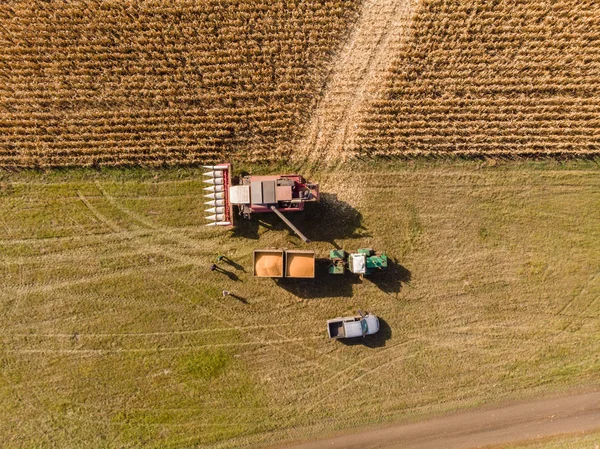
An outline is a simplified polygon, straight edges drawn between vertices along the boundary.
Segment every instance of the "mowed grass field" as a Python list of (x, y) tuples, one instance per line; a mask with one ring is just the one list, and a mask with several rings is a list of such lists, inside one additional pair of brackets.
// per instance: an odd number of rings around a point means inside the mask
[[(600, 381), (600, 170), (594, 161), (486, 163), (481, 161), (351, 163), (327, 173), (305, 168), (303, 173), (322, 184), (323, 202), (292, 220), (314, 241), (306, 246), (273, 217), (245, 223), (234, 231), (204, 227), (201, 169), (22, 172), (0, 174), (0, 367), (0, 432), (4, 447), (242, 447), (303, 438), (368, 423), (414, 419), (445, 411), (568, 389)], [(383, 249), (393, 261), (388, 272), (369, 279), (320, 275), (313, 281), (280, 283), (252, 277), (252, 250), (266, 247), (307, 248), (325, 257), (331, 247)], [(327, 340), (326, 319), (355, 313), (358, 308), (381, 316), (383, 329), (373, 338), (351, 344)], [(293, 167), (243, 167), (254, 173), (292, 171)], [(208, 268), (219, 253), (231, 260), (219, 263), (225, 272), (210, 272)], [(223, 288), (238, 296), (222, 298)]]

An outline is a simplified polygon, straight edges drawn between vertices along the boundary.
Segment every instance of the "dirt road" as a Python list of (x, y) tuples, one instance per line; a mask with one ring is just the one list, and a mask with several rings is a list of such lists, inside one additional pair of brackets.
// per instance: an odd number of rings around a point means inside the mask
[(303, 139), (293, 153), (301, 160), (324, 161), (343, 159), (351, 155), (352, 141), (364, 107), (384, 86), (383, 81), (388, 69), (407, 37), (417, 0), (366, 0), (363, 5), (361, 15), (346, 45), (342, 50), (334, 66), (324, 97), (313, 114)]
[(600, 388), (587, 393), (517, 404), (494, 409), (475, 410), (420, 422), (372, 428), (353, 434), (347, 434), (323, 440), (287, 446), (291, 449), (318, 449), (322, 448), (367, 449), (379, 448), (394, 449), (464, 449), (529, 440), (559, 434), (589, 431), (600, 428)]

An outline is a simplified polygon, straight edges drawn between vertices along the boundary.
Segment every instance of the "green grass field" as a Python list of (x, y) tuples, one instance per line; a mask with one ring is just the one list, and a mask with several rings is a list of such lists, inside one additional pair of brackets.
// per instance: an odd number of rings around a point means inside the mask
[[(21, 172), (0, 172), (0, 270), (0, 430), (4, 447), (239, 447), (307, 437), (366, 423), (414, 419), (445, 411), (562, 390), (600, 381), (600, 167), (595, 161), (486, 163), (481, 161), (351, 163), (333, 171), (303, 170), (311, 179), (321, 182), (324, 202), (292, 219), (314, 242), (306, 246), (270, 215), (230, 231), (205, 227), (200, 169)], [(319, 276), (316, 280), (282, 284), (252, 277), (251, 251), (263, 247), (311, 248), (323, 257), (335, 246), (351, 250), (366, 246), (385, 251), (394, 262), (386, 274), (361, 282), (356, 278)], [(327, 340), (325, 320), (354, 313), (360, 307), (382, 317), (382, 331), (372, 339), (352, 345)], [(220, 264), (228, 273), (210, 272), (208, 268), (218, 254), (225, 254), (233, 262)], [(243, 167), (257, 172), (280, 172), (284, 167)], [(223, 288), (239, 296), (222, 298)]]

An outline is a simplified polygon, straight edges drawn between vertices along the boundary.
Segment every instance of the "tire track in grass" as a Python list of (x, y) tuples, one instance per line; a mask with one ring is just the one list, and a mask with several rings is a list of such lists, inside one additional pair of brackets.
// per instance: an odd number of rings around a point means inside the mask
[(0, 349), (0, 352), (8, 353), (27, 354), (107, 354), (130, 353), (149, 353), (172, 352), (181, 352), (194, 351), (200, 349), (208, 349), (224, 347), (230, 347), (247, 346), (267, 344), (268, 345), (276, 345), (320, 338), (316, 335), (311, 337), (301, 337), (289, 339), (235, 342), (225, 343), (217, 343), (201, 345), (145, 348), (120, 348), (106, 349), (102, 348), (92, 349), (70, 349), (48, 348), (31, 348), (9, 349)]
[[(408, 342), (405, 342), (386, 348), (378, 353), (362, 359), (357, 363), (349, 362), (320, 351), (313, 347), (302, 344), (301, 339), (297, 342), (293, 342), (293, 345), (314, 353), (319, 357), (325, 357), (336, 363), (336, 366), (345, 366), (342, 370), (329, 368), (325, 365), (319, 364), (321, 368), (334, 374), (324, 381), (323, 380), (323, 385), (343, 376), (351, 380), (355, 378), (348, 373), (355, 368), (362, 372), (368, 371), (361, 365), (381, 355), (382, 352), (387, 351), (401, 345), (403, 345)], [(229, 315), (234, 315), (238, 313), (223, 305), (220, 301), (216, 300), (214, 301)], [(270, 330), (271, 333), (281, 338), (286, 338), (285, 334)], [(201, 293), (198, 289), (192, 287), (196, 292)], [(364, 382), (370, 386), (374, 386), (368, 382)], [(321, 338), (323, 337), (315, 337), (315, 340)], [(308, 361), (309, 359), (303, 358), (303, 360)], [(298, 398), (294, 398), (293, 401), (298, 400)], [(311, 389), (311, 391), (317, 388), (316, 387)], [(302, 396), (305, 397), (306, 393)]]
[[(288, 324), (244, 326), (238, 328), (228, 327), (224, 327), (208, 329), (209, 328), (198, 329), (167, 331), (160, 332), (106, 333), (79, 333), (77, 334), (79, 338), (84, 338), (89, 337), (93, 338), (116, 337), (143, 337), (179, 335), (197, 334), (219, 332), (260, 329), (264, 328), (292, 326), (294, 323), (286, 323)], [(72, 338), (74, 334), (70, 333), (14, 333), (9, 336), (27, 338), (31, 337), (54, 338)]]
[(572, 297), (555, 315), (557, 317), (572, 317), (563, 328), (557, 333), (556, 333), (552, 339), (553, 342), (572, 328), (576, 321), (586, 317), (583, 313), (586, 313), (598, 299), (598, 296), (592, 296), (591, 300), (587, 302), (581, 313), (574, 313), (566, 314), (565, 312), (573, 306), (573, 304), (586, 295), (590, 286), (600, 278), (600, 273), (593, 274), (577, 294)]
[[(83, 263), (90, 260), (89, 248), (79, 248), (70, 250), (71, 254), (67, 253), (50, 253), (30, 256), (6, 257), (2, 258), (1, 262), (8, 264), (13, 264), (25, 266), (29, 265), (58, 264), (69, 262)], [(115, 255), (114, 251), (100, 256), (106, 256), (101, 260), (116, 260), (122, 258), (128, 258), (140, 256), (147, 256), (149, 257), (163, 255), (159, 253), (136, 249), (136, 250), (119, 252)]]
[[(161, 246), (149, 243), (144, 243), (145, 247), (152, 252), (164, 255), (180, 263), (177, 265), (173, 264), (144, 268), (138, 268), (126, 269), (103, 275), (92, 276), (66, 281), (50, 283), (34, 287), (22, 287), (18, 289), (12, 289), (16, 293), (24, 294), (50, 292), (59, 289), (64, 289), (79, 285), (122, 277), (137, 273), (141, 271), (146, 272), (159, 271), (172, 268), (175, 269), (191, 265), (199, 265), (200, 262), (194, 258), (186, 256)], [(122, 229), (118, 224), (111, 220), (103, 214), (96, 208), (78, 191), (79, 197), (91, 214), (117, 234), (123, 233), (128, 236), (129, 231)], [(132, 218), (140, 222), (153, 230), (159, 230), (160, 228), (144, 218), (121, 206), (96, 182), (97, 185), (106, 196), (109, 202)], [(162, 229), (162, 233), (169, 234), (169, 233)]]
[(90, 233), (83, 235), (61, 236), (51, 237), (16, 239), (6, 239), (0, 240), (0, 245), (17, 245), (40, 244), (46, 244), (49, 242), (72, 242), (85, 241), (95, 239), (102, 240), (106, 240), (118, 238), (120, 240), (130, 240), (139, 237), (148, 236), (152, 234), (146, 229), (138, 229), (140, 230), (125, 231), (121, 231), (117, 233)]
[[(354, 365), (343, 360), (330, 354), (324, 353), (312, 347), (304, 345), (298, 343), (296, 345), (317, 354), (322, 357), (326, 357), (339, 364), (347, 365), (345, 366), (350, 369)], [(222, 304), (217, 298), (215, 301), (221, 308), (226, 310), (228, 314), (236, 315), (236, 312)], [(285, 334), (280, 333), (275, 330), (271, 330), (270, 332), (281, 338), (286, 338)], [(198, 289), (192, 287), (196, 292), (201, 293)], [(336, 370), (337, 374), (340, 372)], [(278, 326), (273, 326), (276, 328)]]
[[(331, 372), (335, 372), (335, 370), (328, 367), (313, 360), (308, 359), (295, 353), (270, 344), (269, 341), (248, 332), (244, 333), (245, 338), (250, 338), (257, 342), (273, 348), (280, 352), (284, 353), (307, 364), (315, 366), (325, 371)], [(242, 326), (238, 326), (234, 323), (222, 317), (221, 315), (214, 312), (209, 308), (198, 304), (192, 301), (176, 289), (161, 281), (159, 281), (162, 285), (172, 293), (183, 299), (184, 299), (202, 309), (204, 313), (211, 316), (217, 320), (239, 331), (243, 331)], [(322, 337), (318, 336), (314, 336), (313, 339), (321, 339)], [(229, 310), (227, 313), (232, 314)], [(197, 292), (199, 290), (193, 289)]]
[(85, 197), (78, 189), (77, 193), (78, 197), (85, 206), (92, 214), (97, 219), (111, 229), (114, 233), (124, 232), (125, 230), (121, 228), (118, 224), (111, 220), (107, 217), (99, 212)]
[[(314, 366), (333, 375), (332, 377), (339, 377), (339, 370), (334, 368), (330, 368), (327, 364), (321, 363), (314, 359), (310, 359), (291, 351), (282, 349), (281, 347), (270, 345), (265, 340), (250, 333), (244, 333), (244, 336), (252, 338), (274, 348), (278, 351), (284, 353), (309, 365)], [(349, 369), (354, 365), (341, 360), (326, 354), (324, 354), (314, 348), (302, 344), (302, 341), (317, 340), (324, 338), (320, 336), (314, 336), (309, 338), (289, 342), (294, 346), (309, 350), (318, 354), (318, 356), (324, 356), (333, 358), (337, 363), (346, 365)], [(218, 320), (240, 330), (240, 327), (225, 319), (221, 318), (221, 314), (216, 314), (210, 308), (200, 306), (205, 314), (212, 316)], [(162, 282), (160, 283), (179, 296), (198, 306), (198, 304), (193, 302), (175, 289)], [(233, 315), (237, 313), (227, 308), (217, 300), (214, 300), (220, 308), (226, 310), (222, 314)], [(280, 337), (287, 338), (284, 334), (270, 331)], [(197, 288), (191, 287), (198, 293), (202, 293)], [(180, 283), (185, 280), (179, 279)]]
[(354, 369), (361, 369), (362, 372), (352, 378), (353, 380), (364, 374), (368, 374), (371, 370), (362, 367), (365, 363), (369, 363), (373, 360), (382, 356), (387, 356), (389, 351), (413, 342), (417, 340), (415, 337), (410, 339), (386, 348), (372, 355), (360, 359), (360, 361), (355, 364), (351, 364), (336, 374), (321, 382), (320, 384), (313, 387), (305, 393), (304, 397), (306, 397), (315, 391), (320, 389), (330, 382), (338, 379), (340, 375), (344, 375), (348, 372)]
[(110, 204), (127, 216), (145, 227), (157, 233), (161, 236), (166, 237), (197, 251), (207, 252), (212, 250), (222, 252), (223, 250), (223, 245), (219, 243), (214, 243), (210, 240), (204, 239), (201, 244), (178, 231), (173, 228), (168, 228), (161, 226), (132, 210), (124, 206), (105, 190), (98, 180), (94, 183), (102, 195)]
[[(171, 236), (172, 232), (152, 223), (151, 221), (146, 219), (138, 214), (122, 206), (111, 196), (104, 190), (98, 181), (96, 181), (96, 185), (104, 197), (111, 204), (131, 218), (141, 223), (145, 226), (153, 230), (157, 230), (164, 234)], [(198, 263), (195, 259), (182, 256), (178, 253), (165, 249), (164, 247), (152, 244), (146, 244), (146, 246), (155, 251), (180, 262), (193, 263), (191, 264), (197, 265)], [(123, 231), (118, 225), (99, 211), (92, 205), (86, 201), (88, 209), (101, 221), (105, 223), (110, 227), (118, 230)], [(195, 250), (197, 246), (194, 241)], [(185, 241), (192, 241), (186, 238)]]
[(22, 295), (52, 292), (56, 290), (62, 290), (82, 285), (107, 281), (141, 273), (149, 274), (156, 273), (173, 269), (183, 268), (190, 265), (191, 262), (177, 264), (166, 264), (144, 267), (135, 267), (114, 272), (70, 280), (51, 283), (35, 286), (11, 287), (4, 287), (5, 291), (10, 291), (14, 294), (18, 295)]

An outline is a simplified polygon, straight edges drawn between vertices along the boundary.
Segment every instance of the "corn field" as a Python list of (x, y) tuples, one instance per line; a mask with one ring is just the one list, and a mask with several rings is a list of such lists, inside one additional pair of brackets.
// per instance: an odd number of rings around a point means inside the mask
[(343, 40), (357, 13), (359, 1), (283, 0), (219, 0), (196, 2), (89, 1), (80, 2), (4, 2), (0, 9), (0, 167), (76, 166), (134, 164), (148, 165), (185, 164), (221, 160), (225, 157), (253, 161), (274, 158), (278, 147), (296, 136), (327, 75), (327, 63)]
[[(327, 146), (337, 128), (352, 129), (352, 139), (332, 152), (342, 157), (483, 156), (587, 156), (600, 154), (600, 2), (572, 0), (538, 1), (495, 0), (491, 2), (427, 0), (417, 3), (409, 23), (389, 32), (407, 36), (401, 45), (381, 50), (351, 41), (353, 27), (365, 8), (382, 2), (363, 0), (215, 0), (198, 2), (136, 1), (87, 2), (5, 2), (0, 8), (0, 167), (102, 166), (131, 164), (149, 166), (204, 163), (223, 160), (266, 161), (288, 157), (297, 142), (307, 135), (307, 122), (328, 123), (331, 129), (316, 129)], [(366, 77), (359, 64), (351, 74), (353, 56), (343, 61), (339, 51), (347, 44), (356, 46), (363, 61), (389, 58), (388, 68)], [(332, 79), (337, 65), (339, 75), (359, 84), (347, 86), (346, 100), (335, 103), (345, 81)], [(366, 103), (357, 107), (356, 93), (367, 90), (374, 93)], [(329, 89), (332, 107), (314, 108)], [(320, 158), (325, 150), (317, 144), (307, 150)], [(363, 34), (374, 33), (383, 25), (373, 23)]]
[(500, 0), (485, 2), (469, 1), (430, 0), (423, 2), (412, 23), (411, 37), (397, 59), (379, 98), (371, 103), (360, 124), (354, 153), (364, 157), (387, 156), (441, 155), (452, 154), (466, 156), (491, 155), (514, 156), (575, 155), (580, 156), (600, 154), (600, 3), (592, 1), (518, 1)]

